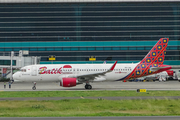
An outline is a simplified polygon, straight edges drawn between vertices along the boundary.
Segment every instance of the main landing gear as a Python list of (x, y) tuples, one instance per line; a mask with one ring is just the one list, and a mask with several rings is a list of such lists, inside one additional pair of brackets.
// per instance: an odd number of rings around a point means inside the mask
[(85, 89), (92, 89), (92, 86), (90, 84), (86, 84), (85, 87)]
[(36, 90), (36, 82), (34, 82), (34, 84), (32, 88), (34, 90)]

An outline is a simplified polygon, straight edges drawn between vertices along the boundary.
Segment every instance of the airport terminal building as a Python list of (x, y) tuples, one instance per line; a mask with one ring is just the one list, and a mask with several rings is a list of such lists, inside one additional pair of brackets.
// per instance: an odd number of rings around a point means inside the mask
[[(21, 50), (28, 50), (30, 56), (41, 56), (41, 64), (48, 64), (53, 62), (48, 59), (50, 55), (54, 55), (56, 59), (53, 63), (65, 64), (70, 63), (103, 63), (106, 59), (110, 64), (116, 60), (120, 63), (129, 63), (141, 61), (144, 57), (160, 38), (164, 37), (169, 38), (169, 43), (167, 50), (164, 64), (173, 65), (180, 65), (180, 4), (179, 0), (103, 0), (4, 0), (0, 0), (0, 55), (6, 53), (13, 51), (17, 53)], [(96, 61), (89, 61), (90, 56), (96, 57)]]

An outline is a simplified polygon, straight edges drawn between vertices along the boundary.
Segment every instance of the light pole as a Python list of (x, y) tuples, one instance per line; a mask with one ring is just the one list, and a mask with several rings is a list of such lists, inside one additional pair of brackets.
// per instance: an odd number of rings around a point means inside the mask
[(12, 64), (12, 60), (14, 55), (14, 51), (11, 51), (11, 80), (10, 78), (11, 82), (13, 79), (13, 75)]

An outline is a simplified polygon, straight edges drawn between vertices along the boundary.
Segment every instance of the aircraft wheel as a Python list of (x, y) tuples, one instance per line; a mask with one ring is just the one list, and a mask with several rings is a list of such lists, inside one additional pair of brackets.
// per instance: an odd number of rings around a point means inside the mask
[(36, 90), (36, 87), (34, 86), (31, 88), (34, 90)]
[(85, 89), (92, 89), (92, 86), (90, 85), (85, 85)]
[(92, 89), (92, 86), (90, 85), (88, 85), (88, 89)]
[(85, 89), (88, 89), (88, 85), (85, 85)]

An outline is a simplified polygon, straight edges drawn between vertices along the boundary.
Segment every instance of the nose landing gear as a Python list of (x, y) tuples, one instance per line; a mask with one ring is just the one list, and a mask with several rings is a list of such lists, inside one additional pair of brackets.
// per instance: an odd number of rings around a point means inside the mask
[(34, 84), (32, 88), (34, 90), (36, 90), (36, 82), (34, 82)]

